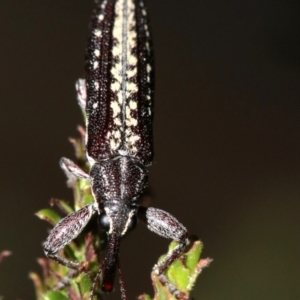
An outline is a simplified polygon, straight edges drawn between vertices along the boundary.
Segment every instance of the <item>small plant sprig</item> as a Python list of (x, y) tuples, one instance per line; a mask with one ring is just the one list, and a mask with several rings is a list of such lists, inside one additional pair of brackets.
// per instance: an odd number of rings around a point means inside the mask
[[(42, 269), (42, 276), (35, 273), (30, 273), (30, 277), (34, 283), (37, 300), (80, 300), (89, 299), (90, 292), (93, 287), (93, 280), (97, 273), (102, 260), (101, 253), (105, 246), (106, 239), (105, 234), (97, 232), (98, 226), (95, 224), (96, 220), (92, 219), (89, 226), (69, 245), (64, 248), (64, 256), (71, 260), (83, 262), (80, 271), (71, 270), (65, 266), (61, 265), (50, 259), (44, 258), (39, 258), (38, 262)], [(192, 242), (184, 254), (171, 265), (160, 279), (153, 271), (151, 277), (154, 290), (154, 297), (144, 294), (138, 297), (139, 300), (176, 300), (176, 292), (187, 300), (198, 276), (204, 268), (208, 266), (212, 259), (200, 259), (203, 244), (197, 240)], [(58, 207), (62, 214), (67, 215), (83, 207), (94, 200), (88, 180), (71, 178), (69, 177), (67, 182), (69, 187), (73, 189), (74, 201), (73, 206), (63, 200), (57, 199), (51, 199), (50, 205)], [(79, 126), (80, 138), (70, 139), (70, 141), (73, 145), (78, 163), (86, 172), (89, 168), (85, 155), (84, 146), (85, 132), (83, 128)], [(39, 211), (36, 214), (40, 219), (45, 220), (54, 227), (63, 217), (52, 208), (47, 208)], [(98, 285), (95, 289), (95, 299), (103, 299)], [(172, 242), (169, 247), (169, 252), (176, 246), (176, 242)], [(164, 277), (166, 284), (162, 283)], [(163, 259), (163, 255), (159, 260)]]
[[(178, 299), (174, 295), (179, 293), (184, 297), (181, 299), (190, 299), (190, 293), (195, 284), (197, 278), (204, 268), (209, 266), (212, 259), (208, 258), (204, 259), (200, 259), (201, 254), (203, 245), (199, 240), (196, 240), (191, 243), (191, 245), (181, 257), (173, 262), (170, 267), (166, 270), (164, 274), (166, 281), (172, 285), (171, 287), (167, 284), (162, 284), (161, 280), (153, 271), (151, 274), (152, 284), (154, 288), (155, 294), (153, 298), (146, 294), (142, 295), (137, 299), (142, 300), (174, 300)], [(177, 242), (174, 241), (170, 244), (168, 253), (171, 253), (172, 249), (176, 248)], [(161, 261), (165, 255), (158, 260)], [(176, 288), (175, 292), (172, 288)]]
[[(88, 225), (85, 231), (69, 245), (64, 248), (64, 256), (72, 260), (83, 262), (80, 271), (72, 270), (67, 267), (57, 263), (51, 259), (43, 258), (38, 259), (38, 262), (42, 268), (42, 277), (32, 272), (29, 277), (33, 280), (36, 292), (36, 299), (39, 300), (45, 299), (54, 300), (73, 299), (71, 300), (88, 299), (92, 285), (93, 279), (96, 275), (98, 270), (98, 262), (100, 258), (97, 255), (103, 246), (103, 241), (98, 238), (99, 234), (93, 234)], [(76, 211), (94, 201), (88, 180), (69, 177), (67, 183), (69, 187), (73, 189), (74, 201), (73, 206), (61, 199), (50, 199), (50, 205), (58, 207), (63, 214), (67, 215)], [(85, 131), (82, 127), (78, 127), (81, 137), (70, 140), (74, 147), (77, 160), (79, 165), (86, 171), (89, 167), (86, 158), (84, 148)], [(54, 227), (63, 217), (53, 209), (46, 208), (39, 211), (36, 214), (39, 218), (45, 220)], [(95, 294), (98, 292), (96, 287)], [(99, 226), (93, 226), (95, 229)], [(91, 223), (96, 220), (92, 219)]]

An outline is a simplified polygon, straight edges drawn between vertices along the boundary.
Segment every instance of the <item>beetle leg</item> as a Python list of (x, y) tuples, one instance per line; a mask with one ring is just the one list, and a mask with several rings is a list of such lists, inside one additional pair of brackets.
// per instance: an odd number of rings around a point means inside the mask
[(68, 159), (63, 157), (60, 161), (60, 167), (62, 168), (66, 175), (68, 179), (68, 185), (72, 185), (75, 181), (75, 180), (79, 178), (84, 179), (88, 179), (89, 177), (89, 175), (85, 172), (72, 161)]
[(186, 228), (175, 218), (167, 212), (162, 210), (151, 207), (147, 208), (141, 206), (138, 210), (138, 217), (147, 225), (148, 229), (163, 237), (175, 240), (180, 243), (169, 253), (168, 253), (162, 261), (154, 266), (153, 269), (154, 274), (158, 276), (159, 279), (162, 284), (167, 286), (171, 293), (178, 299), (187, 299), (184, 293), (183, 293), (178, 290), (171, 284), (163, 273), (175, 260), (179, 258), (182, 253), (189, 242), (188, 237), (188, 232)]
[(62, 219), (52, 230), (46, 241), (43, 246), (44, 251), (46, 256), (56, 261), (61, 264), (73, 269), (77, 269), (81, 265), (77, 262), (74, 262), (62, 257), (58, 255), (58, 251), (68, 244), (79, 235), (86, 225), (91, 218), (94, 213), (97, 212), (97, 208), (96, 203), (92, 203), (71, 214)]
[(125, 284), (124, 286), (124, 281), (121, 270), (120, 261), (118, 258), (118, 268), (119, 282), (121, 294), (121, 300), (127, 300), (126, 293)]
[(85, 79), (78, 79), (76, 82), (75, 86), (77, 94), (77, 99), (78, 103), (84, 114), (85, 114), (86, 103), (87, 97), (86, 87), (86, 83)]
[(141, 206), (138, 210), (138, 217), (147, 225), (148, 229), (163, 237), (175, 240), (180, 243), (173, 249), (173, 251), (166, 256), (163, 261), (158, 264), (154, 266), (154, 272), (158, 275), (162, 274), (173, 262), (175, 260), (183, 253), (184, 249), (189, 243), (188, 236), (188, 232), (186, 228), (175, 218), (170, 214), (162, 210), (151, 207), (147, 208)]
[(158, 276), (160, 283), (168, 288), (169, 292), (178, 300), (189, 300), (189, 299), (186, 293), (179, 290), (173, 285), (169, 282), (168, 278), (163, 274), (162, 274)]

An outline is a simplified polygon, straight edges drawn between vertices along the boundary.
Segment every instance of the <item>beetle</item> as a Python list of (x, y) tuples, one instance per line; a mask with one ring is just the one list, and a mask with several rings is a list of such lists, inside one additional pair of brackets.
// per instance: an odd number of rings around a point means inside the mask
[[(188, 231), (180, 222), (167, 212), (156, 208), (141, 206), (141, 197), (147, 185), (148, 177), (147, 167), (151, 165), (153, 158), (153, 145), (152, 132), (153, 110), (154, 77), (152, 45), (146, 10), (143, 0), (104, 0), (96, 5), (91, 24), (92, 31), (87, 45), (85, 79), (80, 79), (76, 84), (78, 102), (86, 114), (86, 155), (91, 168), (88, 174), (69, 159), (62, 158), (60, 164), (64, 171), (71, 176), (90, 180), (94, 202), (63, 218), (52, 230), (43, 246), (46, 256), (72, 269), (78, 269), (80, 265), (61, 256), (57, 253), (79, 235), (94, 214), (98, 214), (98, 223), (107, 233), (108, 243), (106, 256), (98, 274), (102, 273), (102, 290), (107, 293), (112, 291), (116, 271), (119, 266), (119, 251), (121, 237), (136, 224), (137, 218), (144, 222), (150, 230), (161, 236), (178, 241), (178, 245), (159, 263), (153, 269), (163, 283), (168, 284), (162, 274), (170, 264), (181, 255), (188, 242)], [(122, 286), (122, 299), (126, 299), (125, 290)], [(179, 291), (176, 298), (180, 298)]]

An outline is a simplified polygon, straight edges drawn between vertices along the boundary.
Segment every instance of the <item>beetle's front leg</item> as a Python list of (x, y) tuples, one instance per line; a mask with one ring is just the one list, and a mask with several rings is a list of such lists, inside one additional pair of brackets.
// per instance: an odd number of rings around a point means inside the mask
[(93, 215), (97, 211), (97, 207), (96, 203), (92, 203), (71, 214), (62, 219), (52, 230), (46, 241), (43, 246), (44, 251), (46, 256), (56, 261), (61, 264), (73, 269), (77, 269), (80, 265), (78, 262), (74, 262), (62, 257), (58, 255), (58, 251), (68, 244), (79, 235)]
[(86, 103), (87, 97), (86, 87), (86, 83), (85, 79), (78, 79), (76, 82), (75, 86), (77, 94), (77, 100), (80, 107), (85, 114)]
[(67, 182), (68, 186), (72, 186), (78, 178), (79, 179), (88, 179), (89, 177), (90, 176), (72, 161), (68, 159), (63, 157), (60, 161), (60, 165), (63, 170), (65, 173), (68, 179)]
[(189, 242), (188, 237), (188, 232), (186, 228), (175, 218), (170, 214), (162, 210), (151, 207), (147, 208), (141, 206), (138, 211), (138, 217), (147, 225), (148, 229), (163, 237), (167, 238), (172, 239), (180, 243), (173, 249), (173, 251), (166, 256), (163, 261), (156, 265), (155, 265), (153, 270), (157, 275), (161, 275), (183, 252), (186, 246)]

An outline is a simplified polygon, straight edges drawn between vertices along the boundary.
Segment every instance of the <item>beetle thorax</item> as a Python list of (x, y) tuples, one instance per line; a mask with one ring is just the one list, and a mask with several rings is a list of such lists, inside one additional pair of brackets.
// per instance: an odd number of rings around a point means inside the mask
[(90, 177), (93, 193), (98, 203), (102, 205), (107, 202), (120, 202), (129, 205), (136, 204), (145, 188), (147, 181), (147, 172), (140, 164), (137, 160), (131, 157), (123, 156), (119, 156), (110, 160), (105, 160), (95, 163), (90, 170)]

